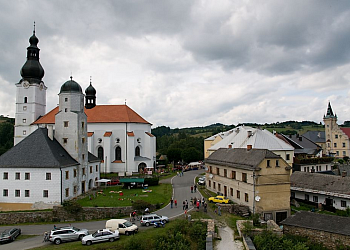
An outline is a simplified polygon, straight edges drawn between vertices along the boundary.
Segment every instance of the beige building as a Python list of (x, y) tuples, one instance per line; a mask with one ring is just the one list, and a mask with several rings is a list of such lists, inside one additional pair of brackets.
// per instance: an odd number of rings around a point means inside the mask
[(327, 113), (324, 116), (323, 120), (325, 124), (326, 151), (326, 155), (333, 156), (337, 158), (341, 158), (346, 156), (349, 157), (350, 155), (350, 128), (339, 127), (337, 123), (337, 115), (333, 113), (330, 102), (328, 105)]
[(234, 149), (221, 148), (212, 153), (206, 160), (206, 166), (208, 170), (206, 174), (206, 186), (210, 191), (223, 194), (235, 203), (248, 206), (252, 213), (259, 213), (264, 220), (272, 219), (278, 223), (290, 215), (290, 167), (284, 159), (272, 152), (266, 149), (252, 149), (249, 144), (247, 149), (238, 148)]

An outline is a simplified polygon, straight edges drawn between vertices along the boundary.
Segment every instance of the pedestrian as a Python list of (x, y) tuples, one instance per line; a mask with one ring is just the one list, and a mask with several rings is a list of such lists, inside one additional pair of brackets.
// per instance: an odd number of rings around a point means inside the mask
[(186, 220), (187, 218), (187, 209), (185, 209), (184, 213)]
[(194, 192), (196, 192), (197, 187), (198, 186), (194, 185)]
[(171, 208), (173, 208), (173, 198), (171, 198), (170, 205), (171, 203)]
[(204, 212), (207, 212), (207, 203), (204, 203)]
[(186, 206), (186, 204), (184, 200), (183, 202), (183, 210), (185, 210)]
[(54, 226), (54, 230), (58, 229), (57, 228), (55, 224)]
[(198, 213), (199, 209), (200, 204), (199, 206), (200, 202), (197, 200), (196, 208), (197, 206), (197, 211)]
[(177, 208), (177, 200), (176, 199), (174, 200), (175, 208)]
[(202, 204), (203, 206), (205, 202), (205, 198), (203, 196), (202, 200)]
[(191, 193), (193, 193), (193, 186), (191, 186)]
[(179, 176), (179, 172), (177, 170), (177, 176)]
[(221, 216), (221, 206), (218, 206), (218, 215)]
[(186, 198), (186, 205), (185, 209), (188, 210), (188, 202)]

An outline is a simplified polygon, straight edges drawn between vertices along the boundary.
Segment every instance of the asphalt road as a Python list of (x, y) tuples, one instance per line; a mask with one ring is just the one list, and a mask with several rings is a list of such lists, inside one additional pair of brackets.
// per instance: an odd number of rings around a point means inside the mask
[[(173, 195), (174, 199), (176, 199), (178, 203), (177, 207), (173, 206), (171, 209), (170, 203), (165, 207), (155, 212), (158, 214), (169, 217), (171, 219), (183, 215), (184, 211), (182, 209), (182, 202), (187, 199), (189, 203), (189, 210), (193, 209), (191, 208), (190, 201), (191, 197), (195, 197), (200, 198), (201, 196), (199, 192), (195, 193), (191, 193), (191, 185), (193, 185), (196, 176), (204, 172), (204, 170), (197, 170), (193, 171), (185, 172), (182, 177), (175, 176), (170, 180), (165, 180), (162, 182), (168, 182), (172, 183), (173, 187)], [(52, 229), (54, 224), (50, 224), (38, 225), (32, 224), (34, 225), (23, 225), (19, 226), (21, 229), (23, 235), (39, 235), (39, 236), (21, 240), (17, 240), (13, 242), (6, 244), (1, 244), (0, 247), (1, 250), (12, 250), (29, 249), (45, 245), (49, 245), (53, 243), (47, 242), (43, 242), (43, 236), (44, 232), (48, 232)], [(96, 230), (105, 228), (105, 224), (106, 220), (102, 220), (100, 221), (82, 222), (76, 223), (72, 222), (72, 226), (79, 228), (87, 229), (91, 232), (95, 232)], [(0, 233), (6, 229), (13, 227), (14, 226), (0, 226)], [(59, 227), (62, 226), (68, 226), (68, 223), (56, 223), (55, 225)], [(140, 230), (144, 230), (148, 228), (141, 226), (139, 222), (136, 222)]]

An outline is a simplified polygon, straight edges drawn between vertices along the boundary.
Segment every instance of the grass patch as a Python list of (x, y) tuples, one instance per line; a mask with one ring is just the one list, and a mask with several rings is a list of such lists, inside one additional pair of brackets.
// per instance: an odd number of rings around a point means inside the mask
[(198, 211), (193, 210), (187, 214), (191, 215), (191, 219), (211, 219), (210, 215), (207, 215), (209, 214), (202, 211), (196, 212)]
[[(152, 190), (152, 192), (146, 193), (142, 192), (143, 188), (133, 189), (125, 189), (120, 186), (116, 186), (103, 188), (99, 188), (100, 194), (96, 193), (96, 197), (94, 199), (93, 195), (87, 195), (83, 198), (77, 201), (81, 206), (86, 207), (118, 207), (131, 206), (134, 201), (139, 200), (143, 200), (148, 202), (152, 204), (161, 204), (165, 205), (170, 201), (172, 193), (172, 188), (171, 184), (160, 184), (157, 186), (150, 186), (148, 190)], [(119, 193), (114, 193), (120, 191), (124, 192), (122, 197)]]

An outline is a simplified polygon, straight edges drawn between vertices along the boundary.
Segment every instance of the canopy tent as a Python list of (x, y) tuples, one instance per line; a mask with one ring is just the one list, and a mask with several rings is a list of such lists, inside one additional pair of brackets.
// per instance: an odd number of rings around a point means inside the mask
[(123, 183), (144, 183), (144, 178), (124, 178), (120, 179), (120, 182)]
[(112, 182), (111, 181), (110, 179), (99, 179), (101, 180), (97, 180), (96, 183), (105, 183), (105, 187), (106, 187), (108, 182)]
[(192, 162), (187, 165), (189, 166), (194, 166), (201, 165), (201, 163), (199, 162)]

